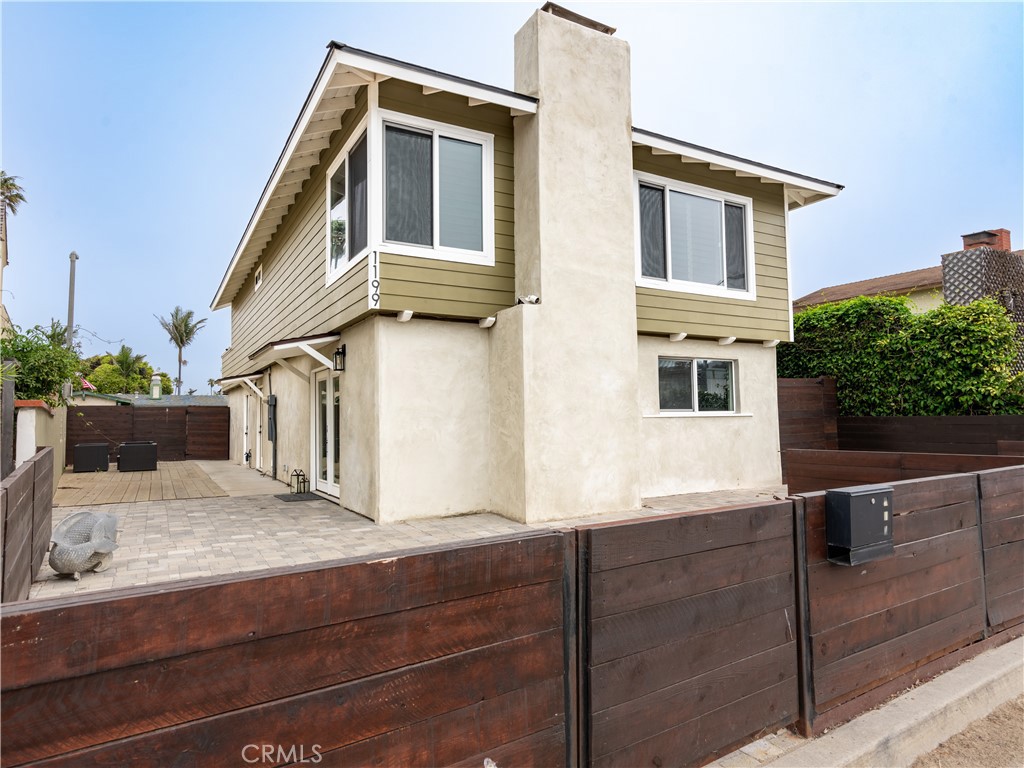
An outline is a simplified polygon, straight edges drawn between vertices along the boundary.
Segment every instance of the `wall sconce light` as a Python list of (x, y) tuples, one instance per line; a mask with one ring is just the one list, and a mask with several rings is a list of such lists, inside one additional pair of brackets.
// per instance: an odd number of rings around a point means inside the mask
[(343, 344), (335, 350), (333, 357), (333, 370), (339, 372), (345, 371), (346, 349), (346, 345)]

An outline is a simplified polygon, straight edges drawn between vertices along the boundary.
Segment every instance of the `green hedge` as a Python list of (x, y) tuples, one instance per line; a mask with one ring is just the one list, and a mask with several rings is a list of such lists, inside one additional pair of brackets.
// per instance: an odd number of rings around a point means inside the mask
[(922, 314), (911, 313), (906, 297), (864, 297), (812, 307), (794, 316), (795, 342), (778, 348), (778, 376), (788, 378), (830, 376), (836, 379), (839, 411), (842, 416), (892, 416), (1008, 414), (1024, 414), (1024, 376), (1013, 377), (1009, 370), (1016, 353), (1015, 325), (1001, 305), (993, 299), (983, 299), (964, 306), (943, 305)]

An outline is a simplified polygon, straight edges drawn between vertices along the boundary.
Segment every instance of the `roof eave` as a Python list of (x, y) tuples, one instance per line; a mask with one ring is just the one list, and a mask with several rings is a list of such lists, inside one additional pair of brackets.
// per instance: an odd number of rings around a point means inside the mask
[(736, 175), (758, 178), (768, 183), (784, 184), (788, 190), (799, 192), (800, 200), (794, 199), (795, 207), (801, 207), (833, 197), (844, 189), (842, 185), (754, 161), (634, 127), (632, 131), (634, 144), (687, 158), (691, 160), (708, 163), (713, 169), (733, 171)]
[(281, 176), (303, 135), (336, 69), (340, 66), (367, 72), (378, 80), (395, 78), (423, 86), (460, 95), (479, 103), (491, 103), (510, 109), (513, 115), (536, 113), (539, 99), (364, 51), (332, 41), (328, 46), (328, 52), (316, 79), (290, 132), (288, 138), (223, 276), (210, 306), (213, 311), (229, 307), (239, 288), (228, 290), (228, 286)]

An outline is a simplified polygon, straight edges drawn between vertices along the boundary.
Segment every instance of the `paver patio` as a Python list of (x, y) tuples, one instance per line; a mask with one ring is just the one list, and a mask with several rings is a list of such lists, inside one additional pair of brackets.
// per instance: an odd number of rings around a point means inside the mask
[(567, 526), (581, 522), (601, 522), (763, 501), (786, 495), (784, 486), (686, 495), (646, 500), (643, 509), (527, 526), (488, 512), (379, 525), (328, 500), (286, 502), (273, 495), (289, 493), (286, 485), (229, 462), (179, 462), (182, 477), (194, 477), (200, 472), (218, 492), (199, 498), (181, 498), (174, 487), (175, 498), (91, 504), (54, 510), (54, 525), (69, 514), (86, 509), (118, 515), (120, 536), (112, 567), (103, 573), (84, 573), (80, 581), (56, 575), (45, 562), (31, 590), (30, 600), (98, 591), (363, 556), (383, 555), (403, 550)]

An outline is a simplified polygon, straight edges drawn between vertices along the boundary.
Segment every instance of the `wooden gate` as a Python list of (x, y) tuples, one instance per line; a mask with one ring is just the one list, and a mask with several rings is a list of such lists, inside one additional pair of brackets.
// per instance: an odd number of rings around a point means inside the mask
[(156, 441), (158, 448), (158, 461), (179, 461), (190, 459), (227, 460), (229, 456), (230, 410), (225, 406), (200, 407), (192, 406), (166, 407), (102, 406), (70, 406), (67, 410), (68, 433), (65, 462), (67, 466), (73, 463), (74, 444), (82, 443), (107, 442), (110, 459), (115, 461), (118, 444), (129, 441)]

